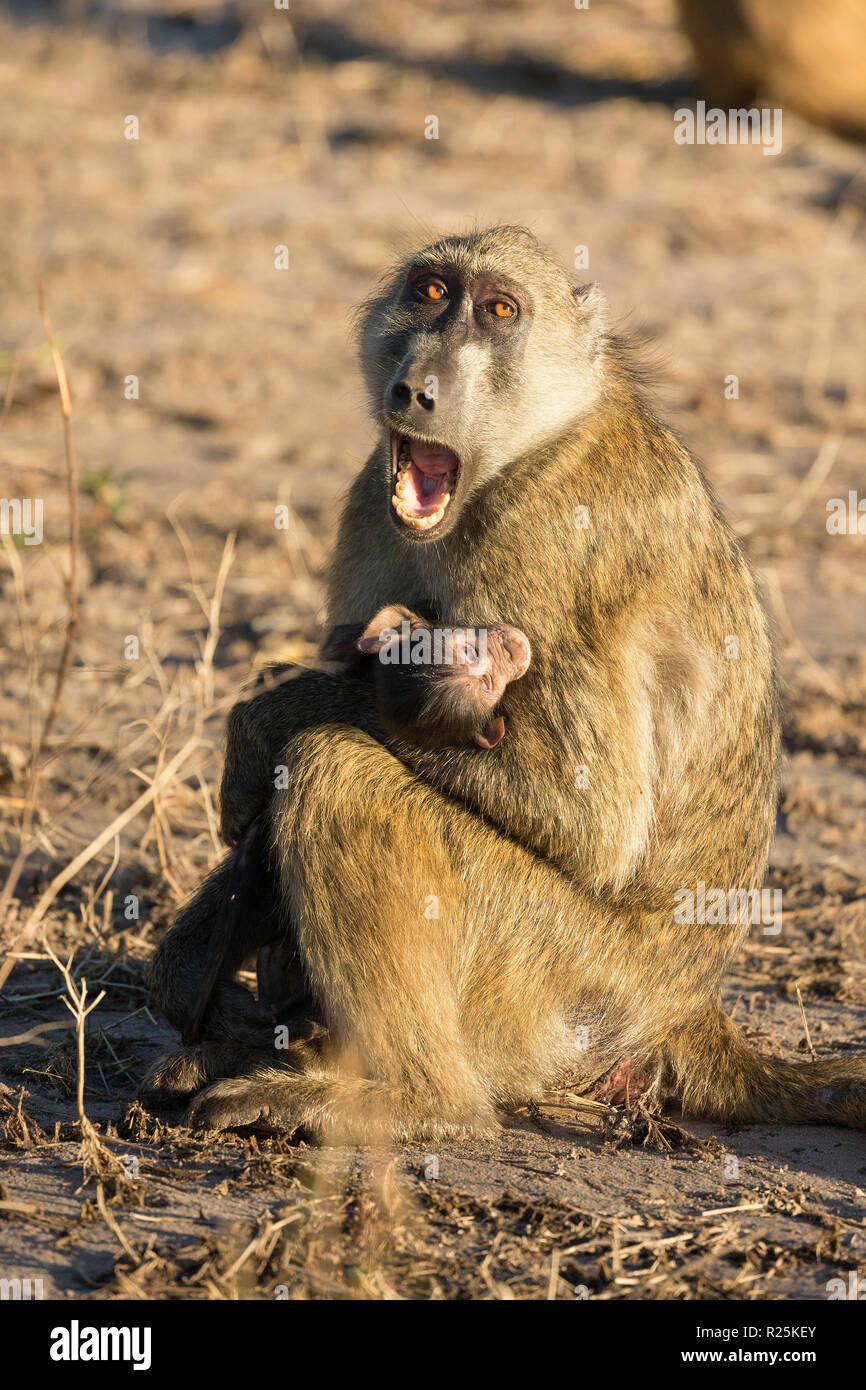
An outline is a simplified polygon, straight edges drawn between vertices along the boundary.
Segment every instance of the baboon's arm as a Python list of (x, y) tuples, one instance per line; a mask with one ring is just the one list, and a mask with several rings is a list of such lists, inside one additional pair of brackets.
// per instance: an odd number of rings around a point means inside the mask
[[(601, 848), (597, 838), (605, 833), (595, 795), (576, 791), (577, 766), (582, 763), (575, 739), (575, 754), (570, 757), (566, 747), (544, 748), (529, 730), (521, 730), (509, 719), (505, 740), (489, 751), (471, 747), (440, 750), (419, 750), (400, 744), (401, 757), (428, 782), (481, 814), (485, 820), (572, 874), (592, 876), (591, 863)], [(627, 805), (627, 788), (611, 788), (616, 798)]]
[[(616, 889), (630, 880), (654, 842), (655, 818), (664, 796), (666, 811), (707, 731), (708, 708), (717, 693), (719, 660), (714, 663), (704, 643), (681, 617), (665, 610), (656, 599), (651, 605), (636, 605), (598, 642), (583, 645), (578, 636), (552, 653), (532, 634), (537, 661), (503, 699), (507, 730), (504, 740), (489, 752), (470, 747), (428, 751), (398, 744), (399, 756), (430, 783), (480, 813), (484, 819), (590, 887)], [(683, 864), (667, 866), (682, 875)]]
[[(556, 678), (535, 679), (531, 668), (508, 697), (507, 735), (497, 748), (457, 747), (426, 749), (383, 735), (376, 712), (374, 684), (357, 669), (337, 676), (312, 670), (291, 676), (291, 668), (269, 668), (266, 688), (235, 706), (229, 717), (226, 758), (221, 790), (222, 834), (228, 843), (236, 846), (245, 830), (269, 803), (285, 748), (295, 734), (330, 723), (351, 725), (385, 742), (428, 783), (452, 795), (509, 835), (585, 882), (614, 884), (625, 881), (644, 849), (652, 822), (652, 791), (658, 751), (653, 733), (661, 724), (653, 708), (650, 654), (640, 642), (637, 652), (621, 647), (617, 657), (623, 674), (617, 687), (609, 664), (572, 650), (553, 663)], [(684, 719), (676, 737), (687, 737)], [(642, 673), (635, 684), (630, 672)]]
[(472, 747), (425, 751), (400, 744), (397, 752), (423, 779), (481, 814), (483, 819), (585, 883), (613, 886), (627, 879), (645, 848), (652, 819), (654, 747), (651, 717), (635, 717), (617, 699), (599, 700), (591, 673), (583, 684), (579, 667), (574, 661), (566, 669), (568, 689), (552, 683), (531, 685), (531, 671), (517, 688), (513, 713), (507, 706), (506, 736), (498, 746), (488, 751)]

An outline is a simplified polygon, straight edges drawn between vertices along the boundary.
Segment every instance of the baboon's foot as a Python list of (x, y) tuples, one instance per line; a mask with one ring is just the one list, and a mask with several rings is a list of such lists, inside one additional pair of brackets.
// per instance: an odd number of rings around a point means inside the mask
[(654, 1072), (645, 1066), (637, 1066), (630, 1057), (623, 1057), (596, 1083), (592, 1093), (595, 1097), (614, 1105), (630, 1105), (651, 1089), (656, 1078)]
[(266, 1074), (254, 1074), (219, 1081), (194, 1098), (184, 1118), (184, 1124), (197, 1131), (220, 1131), (237, 1128), (252, 1128), (261, 1132), (293, 1134), (305, 1123), (306, 1109), (301, 1092), (295, 1093), (284, 1077), (275, 1078)]
[[(306, 1139), (325, 1144), (365, 1144), (419, 1139), (442, 1140), (492, 1133), (496, 1128), (493, 1110), (484, 1103), (436, 1104), (432, 1097), (423, 1107), (391, 1083), (342, 1075), (300, 1058), (309, 1045), (300, 1044), (284, 1067), (263, 1069), (246, 1076), (219, 1081), (195, 1097), (186, 1114), (184, 1123), (198, 1131), (219, 1131), (238, 1128), (293, 1135), (301, 1131)], [(290, 1070), (296, 1064), (305, 1069)]]
[(248, 1074), (216, 1082), (194, 1098), (183, 1122), (196, 1131), (219, 1131), (237, 1128), (252, 1128), (261, 1132), (291, 1135), (302, 1129), (311, 1139), (323, 1139), (327, 1130), (331, 1138), (343, 1142), (383, 1131), (385, 1108), (377, 1099), (383, 1087), (360, 1079), (307, 1073), (321, 1060), (315, 1048), (304, 1042), (291, 1047), (278, 1066), (260, 1066)]
[(249, 1072), (267, 1060), (261, 1052), (239, 1047), (235, 1044), (205, 1043), (183, 1047), (159, 1059), (150, 1069), (140, 1084), (139, 1095), (145, 1101), (158, 1104), (179, 1104), (197, 1091), (219, 1079), (241, 1075)]

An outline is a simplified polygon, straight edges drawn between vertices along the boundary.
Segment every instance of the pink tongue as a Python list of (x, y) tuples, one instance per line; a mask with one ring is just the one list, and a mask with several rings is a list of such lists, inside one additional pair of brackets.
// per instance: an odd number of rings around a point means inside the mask
[(431, 477), (442, 476), (458, 469), (458, 460), (456, 455), (451, 451), (438, 446), (426, 445), (413, 440), (410, 444), (410, 456), (413, 463), (425, 476)]

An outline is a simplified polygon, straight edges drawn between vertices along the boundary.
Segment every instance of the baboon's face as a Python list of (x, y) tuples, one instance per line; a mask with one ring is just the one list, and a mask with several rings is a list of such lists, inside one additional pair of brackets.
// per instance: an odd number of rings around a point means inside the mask
[(576, 296), (565, 274), (528, 232), (515, 228), (496, 228), (469, 236), (447, 238), (419, 252), (399, 268), (383, 294), (366, 305), (361, 322), (362, 363), (375, 414), (383, 426), (382, 449), (383, 501), (399, 531), (410, 541), (430, 541), (445, 536), (475, 492), (489, 485), (515, 460), (567, 429), (591, 404), (598, 390), (601, 313), (595, 296)]

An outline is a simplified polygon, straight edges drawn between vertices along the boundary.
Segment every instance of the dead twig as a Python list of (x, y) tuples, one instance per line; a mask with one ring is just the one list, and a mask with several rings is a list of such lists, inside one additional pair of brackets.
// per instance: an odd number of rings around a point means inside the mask
[(0, 919), (4, 915), (32, 847), (32, 832), (37, 799), (40, 761), (57, 716), (63, 689), (71, 663), (73, 644), (80, 626), (78, 595), (78, 557), (80, 533), (78, 470), (73, 441), (71, 397), (65, 367), (54, 337), (41, 283), (38, 289), (39, 308), (45, 329), (58, 387), (63, 424), (69, 516), (69, 567), (64, 579), (67, 607), (67, 618), (62, 647), (47, 713), (38, 737), (35, 729), (36, 709), (35, 691), (36, 679), (36, 657), (23, 617), (23, 577), (11, 554), (10, 559), (15, 581), (20, 625), (30, 668), (31, 702), (31, 753), (27, 796), (20, 827), (17, 853), (8, 873), (0, 900)]
[(92, 1181), (99, 1182), (97, 1197), (101, 1210), (104, 1203), (102, 1185), (104, 1180), (110, 1181), (115, 1192), (127, 1196), (134, 1191), (134, 1186), (121, 1163), (104, 1144), (85, 1112), (84, 1099), (85, 1077), (85, 1024), (88, 1017), (106, 995), (104, 989), (88, 1005), (86, 978), (76, 983), (71, 972), (72, 956), (64, 966), (45, 941), (46, 952), (62, 976), (66, 990), (63, 1001), (75, 1021), (77, 1049), (77, 1086), (76, 1099), (81, 1139), (80, 1158), (83, 1170), (83, 1186)]
[(800, 987), (796, 985), (796, 995), (800, 1011), (806, 1043), (812, 1060), (816, 1060), (817, 1054), (812, 1043)]

